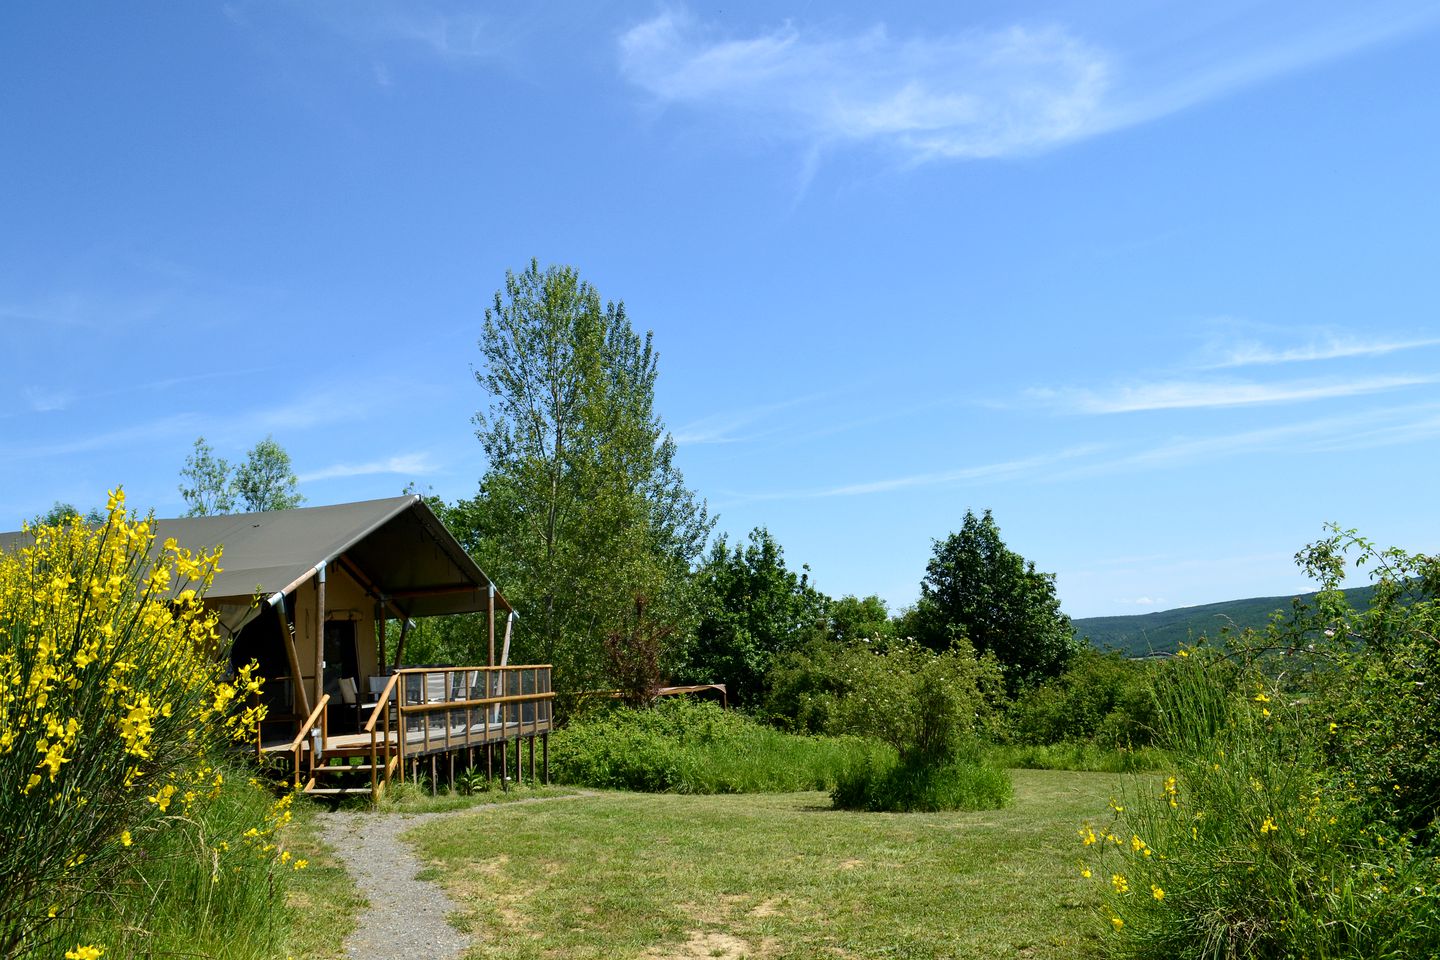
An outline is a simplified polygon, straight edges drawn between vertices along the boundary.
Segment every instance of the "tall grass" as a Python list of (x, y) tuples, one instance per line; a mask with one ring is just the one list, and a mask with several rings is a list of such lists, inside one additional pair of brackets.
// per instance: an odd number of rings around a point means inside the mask
[(1140, 958), (1414, 957), (1434, 955), (1440, 946), (1440, 913), (1433, 887), (1440, 878), (1434, 860), (1414, 850), (1407, 837), (1369, 818), (1355, 784), (1331, 777), (1323, 757), (1335, 721), (1313, 714), (1308, 701), (1291, 695), (1260, 673), (1243, 670), (1218, 655), (1200, 651), (1157, 679), (1161, 742), (1174, 759), (1168, 775), (1139, 778), (1126, 795), (1112, 799), (1108, 818), (1080, 828), (1084, 869), (1105, 892), (1105, 923), (1112, 929), (1114, 954)]
[(853, 737), (815, 737), (784, 733), (712, 704), (671, 699), (644, 710), (619, 708), (576, 722), (551, 736), (552, 775), (559, 783), (641, 791), (703, 794), (782, 792), (831, 789), (841, 771), (877, 755), (894, 756), (889, 747)]
[(1107, 746), (1088, 742), (1060, 742), (1049, 744), (1030, 745), (1018, 744), (996, 744), (988, 746), (985, 753), (987, 762), (996, 767), (1029, 769), (1124, 773), (1163, 770), (1170, 763), (1170, 757), (1164, 751), (1150, 746), (1132, 748)]
[[(229, 771), (219, 797), (183, 816), (171, 816), (160, 828), (132, 841), (133, 856), (100, 888), (52, 921), (46, 940), (67, 949), (79, 944), (103, 944), (106, 957), (199, 956), (243, 960), (267, 960), (285, 954), (291, 921), (284, 904), (288, 876), (294, 873), (295, 860), (286, 854), (283, 864), (274, 854), (274, 827), (286, 818), (287, 797), (277, 803), (272, 795), (245, 781), (244, 774)], [(17, 956), (26, 960), (59, 955), (51, 948), (22, 949)], [(245, 844), (239, 839), (258, 824), (265, 827), (259, 844)]]

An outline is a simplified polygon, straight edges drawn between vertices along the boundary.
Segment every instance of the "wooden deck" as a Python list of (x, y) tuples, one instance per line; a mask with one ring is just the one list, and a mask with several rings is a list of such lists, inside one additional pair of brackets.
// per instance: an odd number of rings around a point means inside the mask
[(256, 743), (261, 760), (290, 756), (294, 788), (313, 794), (341, 795), (368, 791), (377, 800), (393, 778), (420, 777), (425, 765), (433, 784), (454, 780), (457, 770), (474, 769), (483, 761), (487, 777), (499, 774), (502, 785), (510, 781), (512, 743), (516, 779), (523, 773), (522, 746), (529, 745), (529, 777), (536, 779), (536, 740), (540, 742), (544, 783), (548, 781), (548, 736), (554, 726), (549, 665), (417, 668), (396, 671), (373, 704), (360, 704), (359, 712), (367, 718), (356, 733), (329, 734), (330, 697), (324, 696), (292, 739)]

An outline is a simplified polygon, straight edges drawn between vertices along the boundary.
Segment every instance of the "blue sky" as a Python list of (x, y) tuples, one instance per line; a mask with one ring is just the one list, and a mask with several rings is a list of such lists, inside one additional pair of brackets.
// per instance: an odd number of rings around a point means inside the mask
[(510, 270), (529, 261), (571, 264), (654, 335), (661, 354), (657, 406), (680, 444), (680, 466), (735, 538), (763, 523), (828, 594), (879, 593), (895, 607), (913, 601), (932, 545), (973, 509), (992, 508), (1009, 545), (1057, 576), (1062, 605), (1074, 616), (1128, 613), (1301, 589), (1292, 554), (1334, 520), (1384, 543), (1433, 552), (1440, 530), (1430, 491), (1440, 430), (1440, 322), (1437, 318), (1440, 10), (1424, 3), (976, 4), (477, 5), (426, 3), (87, 3), (0, 7), (0, 451), (0, 529), (64, 500), (88, 508), (123, 483), (133, 505), (178, 514), (177, 472), (197, 434), (233, 460), (268, 433), (290, 450), (310, 504), (395, 495), (411, 480), (448, 498), (472, 495), (485, 465), (469, 418), (485, 401), (472, 376), (483, 309)]

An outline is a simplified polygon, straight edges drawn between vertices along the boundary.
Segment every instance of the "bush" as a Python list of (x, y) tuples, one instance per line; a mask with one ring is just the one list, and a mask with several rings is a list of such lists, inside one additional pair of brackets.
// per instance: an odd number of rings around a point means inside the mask
[[(134, 872), (140, 859), (167, 843), (170, 832), (204, 820), (206, 808), (224, 794), (221, 759), (231, 738), (252, 736), (258, 715), (241, 707), (245, 694), (259, 690), (246, 669), (234, 680), (224, 676), (213, 618), (200, 603), (218, 557), (196, 556), (171, 541), (154, 551), (150, 522), (126, 516), (122, 495), (114, 494), (104, 526), (89, 529), (78, 519), (32, 529), (33, 544), (0, 556), (0, 819), (7, 827), (0, 850), (0, 955), (46, 950), (68, 925), (84, 920), (96, 908), (98, 894)], [(237, 857), (245, 846), (238, 831), (231, 838)], [(274, 856), (274, 844), (259, 854)]]
[(1434, 861), (1415, 848), (1409, 835), (1368, 817), (1363, 797), (1326, 767), (1323, 754), (1329, 725), (1312, 714), (1312, 705), (1217, 654), (1201, 649), (1159, 683), (1163, 742), (1176, 759), (1174, 773), (1112, 804), (1110, 825), (1080, 829), (1097, 882), (1102, 884), (1117, 953), (1139, 957), (1371, 957), (1432, 955), (1440, 943), (1440, 915), (1431, 887), (1440, 877)]
[(552, 773), (559, 783), (650, 792), (710, 793), (771, 792), (830, 789), (843, 768), (875, 753), (889, 753), (883, 747), (854, 738), (811, 737), (782, 733), (732, 711), (721, 710), (717, 705), (669, 698), (648, 709), (615, 708), (572, 723), (551, 736)]
[(992, 656), (978, 657), (964, 640), (942, 653), (935, 653), (907, 639), (876, 646), (818, 642), (782, 658), (767, 679), (769, 691), (765, 713), (771, 722), (786, 729), (832, 735), (846, 734), (880, 739), (898, 748), (945, 751), (945, 746), (992, 730), (998, 715), (997, 704), (1003, 701), (1003, 683), (999, 666)]
[(1075, 654), (1064, 674), (1021, 692), (1007, 712), (1005, 734), (1016, 743), (1035, 745), (1088, 742), (1111, 748), (1143, 747), (1151, 743), (1155, 723), (1154, 706), (1148, 674), (1157, 667), (1152, 662), (1128, 660), (1118, 653), (1102, 654), (1092, 649)]
[(830, 795), (837, 809), (892, 812), (926, 812), (997, 809), (1009, 803), (1013, 795), (1013, 784), (1005, 772), (969, 759), (946, 759), (912, 758), (904, 761), (885, 758), (871, 758), (844, 771)]

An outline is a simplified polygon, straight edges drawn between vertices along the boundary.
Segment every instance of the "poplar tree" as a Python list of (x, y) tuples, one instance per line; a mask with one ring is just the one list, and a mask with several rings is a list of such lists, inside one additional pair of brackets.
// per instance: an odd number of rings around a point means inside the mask
[(514, 658), (554, 664), (556, 688), (573, 691), (604, 686), (609, 680), (604, 638), (624, 629), (638, 600), (647, 604), (647, 619), (667, 627), (684, 626), (688, 573), (714, 525), (705, 504), (686, 488), (674, 461), (675, 444), (653, 406), (658, 357), (649, 332), (642, 337), (633, 330), (622, 303), (607, 302), (569, 266), (540, 267), (534, 259), (522, 274), (510, 273), (485, 315), (480, 347), (485, 362), (474, 374), (489, 402), (473, 419), (488, 462), (476, 499), (455, 509), (473, 525), (460, 533), (521, 615)]

